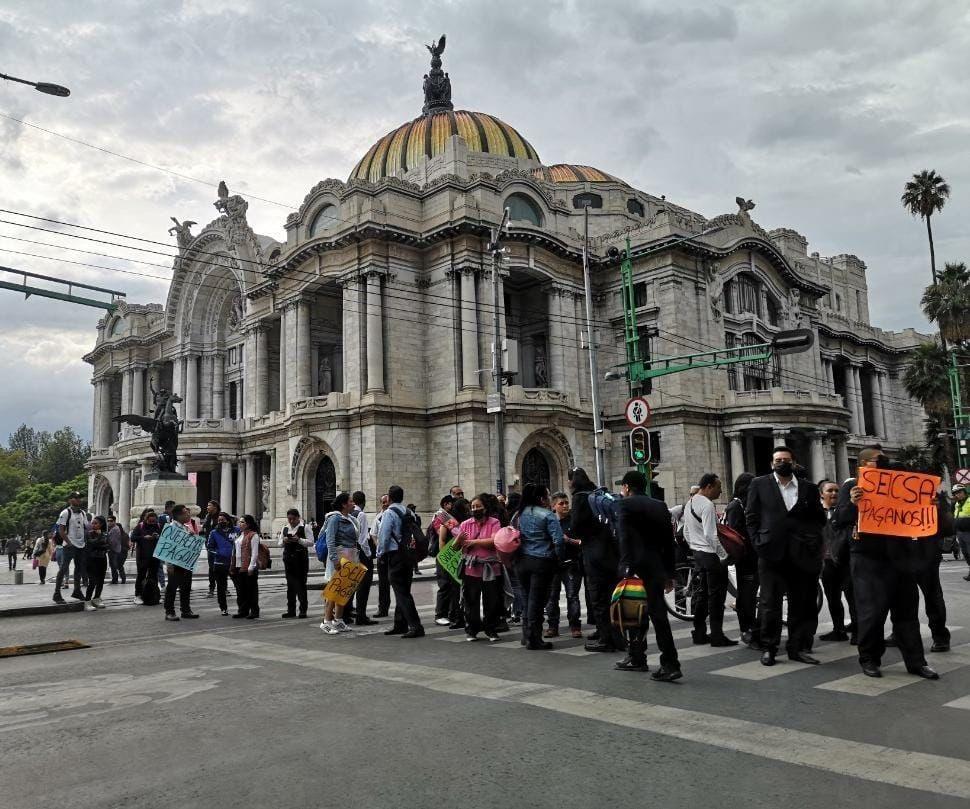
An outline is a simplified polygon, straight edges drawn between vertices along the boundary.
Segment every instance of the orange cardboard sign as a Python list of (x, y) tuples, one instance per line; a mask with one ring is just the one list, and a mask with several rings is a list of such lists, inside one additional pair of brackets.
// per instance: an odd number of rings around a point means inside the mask
[(936, 535), (938, 529), (936, 494), (941, 482), (940, 477), (920, 473), (867, 467), (858, 469), (857, 485), (866, 492), (858, 504), (858, 532), (863, 533), (916, 538)]

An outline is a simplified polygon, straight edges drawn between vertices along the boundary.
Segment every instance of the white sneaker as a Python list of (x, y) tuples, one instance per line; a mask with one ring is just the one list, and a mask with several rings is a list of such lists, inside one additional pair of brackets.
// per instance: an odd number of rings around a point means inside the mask
[(97, 609), (93, 602), (89, 602), (85, 601), (83, 609), (87, 611), (93, 611)]
[(91, 600), (93, 605), (96, 609), (105, 609), (106, 607), (102, 602), (101, 598), (96, 598)]
[(450, 624), (450, 619), (442, 617), (435, 619), (435, 624), (441, 626), (446, 626)]
[(137, 605), (143, 605), (144, 603), (142, 598), (137, 596), (136, 595), (133, 599), (133, 603)]
[(352, 631), (350, 627), (346, 625), (342, 619), (336, 619), (333, 623), (333, 627), (337, 633), (344, 632), (348, 632)]
[(325, 634), (331, 635), (335, 635), (339, 634), (339, 630), (338, 630), (333, 622), (324, 621), (321, 625), (321, 628)]

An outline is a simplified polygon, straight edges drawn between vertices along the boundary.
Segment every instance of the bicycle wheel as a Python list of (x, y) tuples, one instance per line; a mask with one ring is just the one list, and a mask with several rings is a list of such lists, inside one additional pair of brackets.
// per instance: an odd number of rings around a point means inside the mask
[(694, 605), (697, 583), (693, 565), (689, 563), (682, 563), (675, 566), (674, 581), (674, 587), (671, 592), (665, 594), (666, 608), (669, 613), (680, 620), (693, 621)]

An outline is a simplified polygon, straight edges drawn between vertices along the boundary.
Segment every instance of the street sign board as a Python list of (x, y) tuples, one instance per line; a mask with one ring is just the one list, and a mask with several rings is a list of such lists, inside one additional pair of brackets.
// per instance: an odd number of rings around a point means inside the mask
[(629, 433), (630, 457), (632, 462), (638, 465), (647, 463), (650, 459), (650, 440), (649, 433), (644, 427), (636, 427)]
[(961, 468), (956, 471), (954, 479), (955, 479), (956, 483), (970, 485), (970, 469), (966, 468)]
[(633, 397), (626, 403), (625, 412), (625, 418), (630, 427), (635, 428), (642, 427), (649, 421), (650, 413), (650, 408), (646, 399), (642, 397)]

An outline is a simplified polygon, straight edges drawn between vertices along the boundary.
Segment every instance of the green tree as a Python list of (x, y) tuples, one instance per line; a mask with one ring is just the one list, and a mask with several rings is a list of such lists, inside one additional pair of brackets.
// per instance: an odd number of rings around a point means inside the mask
[(18, 451), (7, 450), (0, 448), (0, 505), (5, 504), (15, 496), (17, 492), (30, 482), (25, 461), (22, 454)]
[(14, 433), (9, 436), (8, 445), (10, 450), (19, 451), (24, 458), (28, 471), (32, 470), (39, 457), (42, 444), (48, 434), (35, 429), (25, 424), (21, 424)]
[(970, 273), (965, 264), (961, 263), (947, 263), (935, 282), (926, 288), (921, 300), (922, 309), (927, 318), (938, 323), (942, 337), (951, 343), (961, 343), (970, 339)]
[(0, 506), (0, 535), (10, 535), (14, 534), (32, 536), (50, 528), (57, 518), (61, 510), (66, 507), (68, 495), (75, 490), (85, 492), (87, 483), (86, 477), (82, 474), (74, 478), (57, 484), (43, 483), (36, 483), (23, 487), (10, 502)]
[(932, 232), (931, 215), (942, 210), (950, 193), (950, 188), (944, 179), (933, 170), (923, 170), (911, 178), (905, 185), (901, 200), (902, 204), (913, 216), (923, 219), (926, 223), (930, 250), (931, 270), (933, 281), (937, 280), (935, 260), (935, 251)]
[(910, 396), (919, 401), (930, 415), (939, 419), (945, 419), (951, 408), (951, 399), (947, 373), (948, 359), (947, 353), (941, 345), (934, 341), (919, 344), (911, 353), (903, 377), (903, 384)]
[(58, 483), (75, 477), (83, 472), (84, 464), (90, 453), (90, 447), (67, 425), (51, 434), (45, 434), (33, 472), (34, 479), (39, 482)]

